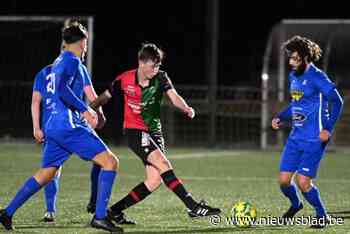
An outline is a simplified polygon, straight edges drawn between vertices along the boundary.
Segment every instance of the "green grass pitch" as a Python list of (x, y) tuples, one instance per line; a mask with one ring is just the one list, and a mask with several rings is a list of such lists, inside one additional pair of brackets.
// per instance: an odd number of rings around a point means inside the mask
[[(280, 152), (248, 151), (212, 151), (204, 149), (191, 149), (175, 148), (169, 150), (169, 157), (175, 169), (177, 175), (196, 199), (205, 199), (209, 204), (223, 209), (223, 217), (229, 213), (233, 204), (239, 200), (250, 201), (256, 205), (258, 212), (258, 217), (267, 216), (280, 216), (288, 207), (290, 202), (280, 193), (277, 178)], [(85, 210), (89, 197), (89, 178), (90, 164), (73, 156), (65, 164), (63, 168), (58, 199), (58, 211), (55, 224), (47, 224), (40, 222), (45, 210), (42, 190), (16, 212), (13, 220), (16, 230), (12, 233), (77, 233), (106, 233), (89, 227), (90, 216)], [(126, 214), (136, 220), (138, 225), (125, 227), (125, 233), (216, 233), (318, 233), (319, 231), (310, 229), (306, 226), (283, 226), (263, 225), (243, 229), (223, 223), (216, 225), (211, 224), (208, 218), (192, 220), (188, 217), (184, 206), (179, 199), (163, 186), (141, 203), (127, 210)], [(33, 174), (40, 164), (41, 156), (41, 147), (34, 144), (5, 144), (0, 144), (0, 208), (6, 206), (24, 180)], [(322, 163), (316, 183), (319, 188), (323, 199), (329, 211), (350, 210), (350, 158), (348, 153), (339, 152), (328, 152)], [(144, 178), (143, 166), (140, 160), (125, 148), (111, 148), (119, 156), (121, 165), (114, 187), (110, 205), (121, 198)], [(322, 233), (350, 233), (350, 214), (345, 214), (344, 224), (326, 228)], [(307, 216), (313, 215), (313, 211), (309, 205), (304, 202), (305, 208), (298, 214)], [(0, 233), (6, 231), (0, 226)]]

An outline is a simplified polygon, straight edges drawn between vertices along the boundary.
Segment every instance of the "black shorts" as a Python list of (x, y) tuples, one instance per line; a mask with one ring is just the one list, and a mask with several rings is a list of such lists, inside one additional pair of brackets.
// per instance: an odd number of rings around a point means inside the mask
[(151, 134), (146, 131), (145, 131), (138, 129), (125, 129), (124, 131), (127, 138), (128, 146), (139, 158), (143, 161), (144, 165), (151, 165), (147, 160), (149, 154), (151, 154), (154, 150), (158, 149), (164, 153), (165, 153), (165, 149), (164, 140), (162, 133), (156, 132), (158, 133), (153, 133)]

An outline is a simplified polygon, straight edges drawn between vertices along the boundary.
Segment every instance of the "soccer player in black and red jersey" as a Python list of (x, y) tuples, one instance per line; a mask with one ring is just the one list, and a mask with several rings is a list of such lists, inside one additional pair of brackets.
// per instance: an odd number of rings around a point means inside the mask
[(134, 221), (126, 219), (123, 210), (143, 200), (159, 187), (163, 181), (166, 186), (178, 196), (188, 209), (188, 215), (191, 217), (201, 217), (215, 215), (222, 211), (218, 208), (213, 208), (209, 206), (203, 201), (197, 202), (185, 188), (182, 182), (175, 174), (172, 166), (165, 154), (164, 141), (161, 129), (160, 112), (162, 99), (164, 93), (168, 97), (173, 105), (182, 111), (191, 119), (195, 117), (195, 112), (176, 91), (166, 72), (159, 69), (163, 58), (163, 51), (154, 44), (148, 43), (142, 46), (138, 53), (138, 68), (133, 70), (127, 71), (118, 76), (112, 83), (109, 88), (94, 101), (90, 106), (95, 107), (103, 105), (116, 93), (121, 92), (124, 98), (124, 129), (128, 142), (128, 146), (142, 161), (145, 167), (146, 179), (130, 191), (129, 194), (110, 207), (109, 214), (110, 218), (119, 224), (135, 224)]

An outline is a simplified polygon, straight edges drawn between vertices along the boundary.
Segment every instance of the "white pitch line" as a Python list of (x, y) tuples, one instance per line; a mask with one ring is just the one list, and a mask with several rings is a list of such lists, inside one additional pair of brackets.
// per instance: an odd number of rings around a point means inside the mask
[[(250, 153), (248, 152), (240, 151), (242, 152), (236, 151), (202, 151), (204, 152), (190, 153), (184, 153), (170, 154), (166, 154), (166, 157), (169, 159), (186, 159), (199, 158), (218, 157), (238, 156), (248, 154)], [(130, 156), (119, 154), (119, 157), (121, 161), (126, 160), (139, 160), (137, 156), (134, 154)]]
[(182, 159), (197, 158), (214, 157), (233, 156), (238, 156), (243, 154), (242, 152), (232, 151), (218, 151), (216, 152), (210, 151), (207, 152), (193, 153), (173, 154), (172, 156), (171, 154), (167, 157), (170, 159)]

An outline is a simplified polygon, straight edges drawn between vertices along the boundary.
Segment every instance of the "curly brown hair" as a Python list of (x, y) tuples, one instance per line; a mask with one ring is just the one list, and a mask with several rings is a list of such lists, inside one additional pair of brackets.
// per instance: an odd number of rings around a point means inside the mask
[(318, 61), (321, 57), (322, 55), (322, 51), (318, 44), (305, 37), (302, 37), (298, 35), (296, 35), (291, 38), (285, 42), (283, 43), (282, 48), (287, 54), (288, 55), (292, 54), (294, 52), (298, 52), (299, 55), (303, 58), (307, 57), (307, 61), (310, 62), (314, 62)]

